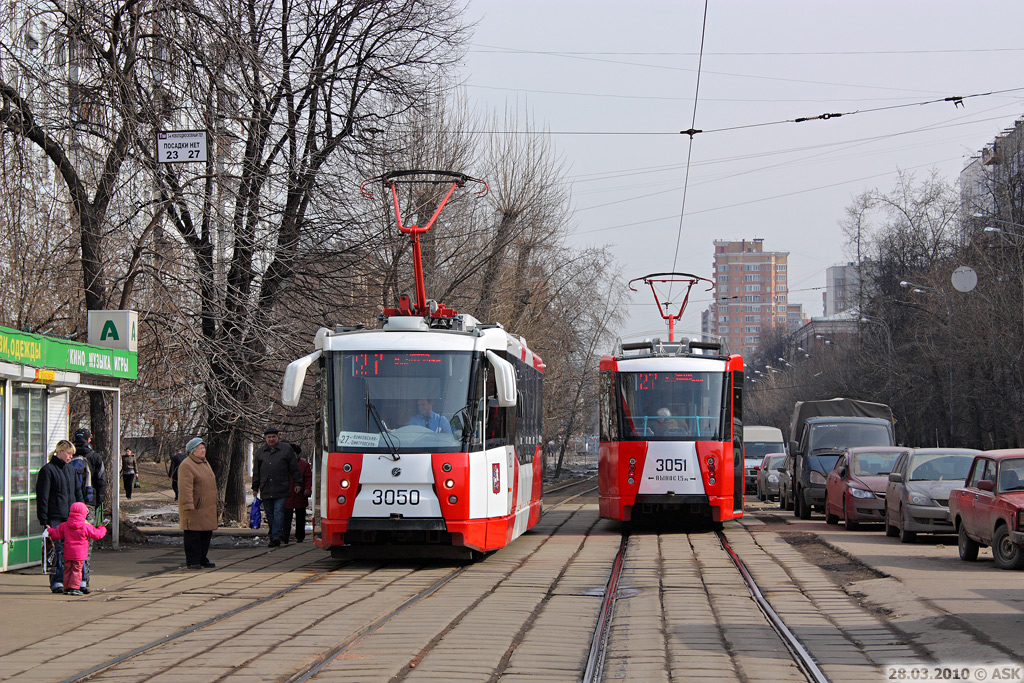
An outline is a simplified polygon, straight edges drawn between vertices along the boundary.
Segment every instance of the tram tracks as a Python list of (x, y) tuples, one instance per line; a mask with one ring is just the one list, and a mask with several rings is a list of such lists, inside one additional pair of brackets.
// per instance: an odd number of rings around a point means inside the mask
[[(721, 546), (738, 572), (752, 599), (778, 638), (785, 646), (795, 664), (809, 683), (828, 683), (829, 679), (825, 676), (812, 656), (771, 605), (746, 566), (732, 547), (724, 531), (714, 530), (715, 534)], [(620, 545), (612, 564), (582, 678), (583, 683), (595, 683), (603, 679), (609, 642), (612, 636), (614, 611), (622, 582), (622, 574), (630, 544), (631, 531), (628, 526), (623, 531)], [(717, 589), (718, 581), (708, 581), (703, 578), (705, 569), (712, 574), (717, 571), (717, 567), (708, 568), (701, 566), (701, 584), (715, 613), (713, 592)], [(737, 660), (737, 654), (730, 646), (731, 639), (723, 637), (723, 645), (730, 658)], [(719, 631), (724, 628), (719, 615), (715, 614), (714, 619)], [(743, 680), (751, 680), (745, 672), (737, 671), (738, 677)], [(660, 580), (664, 580), (664, 562), (659, 566)], [(671, 670), (671, 656), (666, 656), (666, 668)]]

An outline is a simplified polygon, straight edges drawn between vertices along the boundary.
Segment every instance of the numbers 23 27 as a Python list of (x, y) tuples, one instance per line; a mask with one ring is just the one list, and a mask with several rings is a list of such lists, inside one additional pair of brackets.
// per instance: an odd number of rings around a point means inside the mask
[(179, 151), (175, 150), (169, 150), (165, 152), (167, 160), (190, 159), (196, 159), (200, 158), (200, 150), (186, 150), (184, 157), (179, 156)]
[(377, 489), (373, 489), (371, 502), (375, 505), (418, 505), (420, 501), (420, 493), (418, 490), (390, 489), (385, 490)]
[(660, 472), (687, 472), (686, 460), (681, 458), (674, 459), (655, 459), (656, 466), (655, 471)]

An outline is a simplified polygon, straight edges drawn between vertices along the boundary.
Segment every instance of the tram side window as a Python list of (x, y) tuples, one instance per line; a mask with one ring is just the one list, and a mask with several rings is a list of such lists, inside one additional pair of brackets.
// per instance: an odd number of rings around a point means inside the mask
[(523, 464), (532, 463), (537, 449), (541, 442), (542, 402), (540, 373), (529, 365), (518, 359), (512, 359), (516, 368), (519, 391), (515, 411), (517, 417), (514, 438), (518, 463)]
[(606, 442), (618, 441), (617, 416), (615, 397), (615, 376), (610, 372), (606, 371), (601, 373), (600, 387), (600, 440)]

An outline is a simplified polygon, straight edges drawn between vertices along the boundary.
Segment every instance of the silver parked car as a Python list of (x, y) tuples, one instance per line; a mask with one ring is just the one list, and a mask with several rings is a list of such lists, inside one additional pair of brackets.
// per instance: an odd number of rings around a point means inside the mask
[(972, 449), (920, 448), (903, 453), (896, 462), (890, 475), (886, 493), (886, 535), (899, 537), (901, 542), (908, 543), (915, 541), (917, 533), (955, 534), (955, 528), (950, 520), (948, 503), (950, 491), (963, 486), (975, 455), (981, 451)]
[(756, 484), (757, 498), (762, 501), (775, 500), (779, 495), (779, 474), (778, 469), (782, 464), (786, 457), (786, 452), (769, 454), (765, 456), (758, 471)]

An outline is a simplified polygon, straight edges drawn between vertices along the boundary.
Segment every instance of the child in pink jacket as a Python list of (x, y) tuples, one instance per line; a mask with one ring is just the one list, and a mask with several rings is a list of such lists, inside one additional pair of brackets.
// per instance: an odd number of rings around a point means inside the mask
[(64, 539), (64, 594), (73, 595), (83, 595), (80, 589), (84, 564), (89, 555), (89, 539), (102, 539), (108, 533), (105, 526), (96, 527), (85, 521), (88, 509), (85, 503), (76, 502), (71, 506), (69, 519), (55, 528), (49, 528), (49, 538)]

